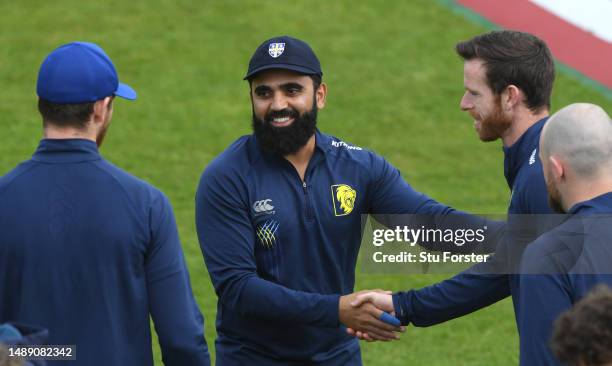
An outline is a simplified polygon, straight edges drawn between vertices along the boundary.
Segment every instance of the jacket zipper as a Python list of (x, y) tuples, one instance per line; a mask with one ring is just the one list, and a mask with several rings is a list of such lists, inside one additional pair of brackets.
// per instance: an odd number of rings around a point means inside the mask
[(305, 211), (305, 216), (307, 221), (312, 221), (314, 220), (313, 209), (311, 203), (307, 184), (305, 180), (302, 183), (304, 195), (305, 207), (306, 213)]

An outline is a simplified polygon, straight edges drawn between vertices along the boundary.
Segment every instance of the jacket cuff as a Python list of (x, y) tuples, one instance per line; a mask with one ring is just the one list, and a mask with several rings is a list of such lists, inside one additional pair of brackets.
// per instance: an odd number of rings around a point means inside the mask
[(396, 293), (392, 295), (392, 299), (396, 318), (398, 318), (402, 325), (408, 325), (410, 321), (409, 311), (401, 304), (406, 301), (401, 301), (406, 297), (406, 293), (400, 293)]
[(340, 295), (326, 295), (324, 299), (325, 307), (324, 323), (331, 327), (337, 327), (340, 325), (339, 316), (339, 305)]

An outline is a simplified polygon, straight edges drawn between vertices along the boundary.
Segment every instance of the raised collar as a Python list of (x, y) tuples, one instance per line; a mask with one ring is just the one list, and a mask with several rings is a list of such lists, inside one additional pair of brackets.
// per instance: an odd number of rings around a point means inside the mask
[(97, 160), (101, 159), (96, 143), (90, 140), (82, 139), (42, 139), (37, 149), (32, 157), (32, 160), (47, 163), (72, 163)]
[(330, 148), (332, 139), (331, 138), (331, 137), (327, 135), (322, 133), (317, 129), (316, 130), (315, 134), (316, 138), (316, 146), (323, 154), (327, 154)]
[(593, 198), (589, 200), (577, 203), (571, 207), (568, 213), (571, 214), (612, 214), (612, 192), (608, 192)]
[(527, 161), (533, 157), (534, 161), (537, 159), (537, 149), (539, 145), (539, 138), (543, 127), (548, 117), (548, 116), (541, 119), (528, 128), (514, 144), (508, 147), (503, 147), (504, 155), (504, 175), (510, 189), (513, 189), (514, 181), (522, 165)]

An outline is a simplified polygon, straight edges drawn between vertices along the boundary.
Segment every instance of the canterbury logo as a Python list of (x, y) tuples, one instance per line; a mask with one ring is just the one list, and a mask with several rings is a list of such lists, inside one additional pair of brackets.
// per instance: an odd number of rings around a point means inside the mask
[(253, 209), (256, 213), (263, 213), (271, 211), (275, 208), (271, 204), (272, 200), (270, 199), (263, 199), (265, 200), (261, 200), (254, 202), (253, 207), (252, 205)]
[(356, 198), (356, 191), (349, 186), (345, 184), (339, 184), (337, 185), (333, 185), (331, 186), (334, 209), (335, 216), (342, 216), (350, 214), (353, 210), (355, 204)]

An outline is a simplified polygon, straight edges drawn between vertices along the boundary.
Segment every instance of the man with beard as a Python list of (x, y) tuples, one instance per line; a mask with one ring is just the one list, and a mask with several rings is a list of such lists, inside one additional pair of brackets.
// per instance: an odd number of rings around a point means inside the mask
[(544, 42), (531, 34), (513, 31), (494, 31), (457, 44), (456, 51), (464, 60), (464, 84), (465, 92), (460, 103), (461, 109), (469, 113), (474, 120), (474, 127), (483, 143), (502, 139), (505, 158), (504, 163), (504, 173), (511, 192), (511, 197), (508, 214), (531, 214), (550, 213), (546, 198), (546, 191), (537, 152), (540, 133), (548, 117), (554, 77), (554, 64), (551, 53)]
[[(430, 326), (467, 314), (490, 305), (511, 295), (517, 323), (521, 317), (521, 304), (519, 265), (526, 245), (555, 225), (559, 218), (548, 215), (554, 213), (549, 205), (547, 191), (538, 151), (540, 136), (550, 110), (550, 99), (554, 78), (554, 62), (548, 47), (542, 40), (528, 33), (504, 30), (490, 32), (457, 44), (456, 51), (464, 60), (464, 85), (465, 91), (459, 106), (474, 118), (474, 127), (482, 141), (502, 140), (505, 157), (504, 172), (511, 194), (509, 209), (507, 237), (498, 245), (495, 255), (485, 263), (481, 263), (445, 281), (421, 289), (393, 294), (362, 293), (352, 305), (359, 306), (364, 302), (369, 301), (385, 311), (396, 312), (403, 324), (411, 323), (416, 326)], [(368, 334), (348, 330), (366, 341), (371, 339)]]
[(355, 277), (354, 273), (361, 238), (362, 214), (431, 214), (442, 227), (460, 215), (468, 227), (494, 225), (485, 220), (458, 212), (415, 191), (402, 179), (399, 172), (378, 155), (320, 132), (316, 127), (317, 111), (325, 106), (327, 92), (319, 62), (311, 48), (304, 41), (285, 36), (266, 40), (258, 47), (250, 61), (246, 78), (249, 82), (253, 116), (253, 135), (241, 137), (209, 165), (201, 177), (196, 197), (196, 225), (205, 261), (218, 297), (216, 354), (218, 365), (361, 365), (358, 341), (346, 334), (341, 324), (371, 333), (375, 339), (394, 340), (400, 328), (380, 322), (381, 311), (370, 304), (357, 308), (350, 306)]
[(521, 364), (548, 365), (560, 365), (548, 347), (555, 319), (586, 295), (593, 287), (600, 283), (612, 285), (612, 247), (609, 242), (612, 237), (612, 120), (602, 108), (592, 104), (578, 103), (565, 107), (553, 115), (543, 129), (539, 151), (552, 207), (561, 212), (570, 214), (561, 225), (540, 237), (526, 248), (521, 263), (520, 292), (520, 314), (518, 321), (520, 332)]
[(82, 365), (153, 365), (149, 316), (153, 319), (165, 365), (208, 365), (210, 361), (203, 328), (203, 318), (193, 297), (171, 206), (162, 192), (114, 166), (102, 158), (98, 151), (111, 120), (115, 95), (130, 100), (136, 99), (136, 92), (127, 85), (120, 83), (112, 61), (100, 47), (92, 43), (76, 42), (57, 47), (42, 63), (37, 80), (38, 107), (43, 119), (44, 136), (32, 158), (0, 178), (0, 310), (0, 323), (9, 322), (41, 326), (49, 330), (48, 345), (75, 345), (76, 360), (57, 361), (53, 364)]

